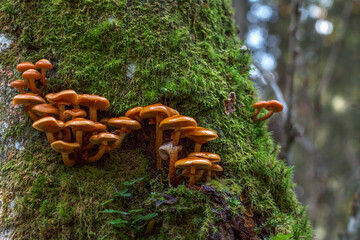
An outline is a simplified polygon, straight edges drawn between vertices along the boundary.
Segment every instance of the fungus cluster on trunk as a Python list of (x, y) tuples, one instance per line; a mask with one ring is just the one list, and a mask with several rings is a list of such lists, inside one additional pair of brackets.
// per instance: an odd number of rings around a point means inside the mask
[[(190, 117), (180, 115), (178, 111), (162, 104), (158, 103), (143, 107), (136, 107), (127, 111), (124, 117), (119, 117), (98, 119), (98, 111), (105, 111), (110, 105), (109, 101), (105, 98), (97, 95), (79, 94), (72, 90), (66, 90), (56, 93), (48, 93), (44, 98), (41, 90), (37, 88), (35, 81), (41, 79), (41, 83), (46, 90), (46, 70), (53, 67), (47, 59), (43, 59), (34, 64), (27, 62), (19, 64), (16, 69), (23, 73), (24, 80), (14, 80), (10, 85), (22, 93), (14, 97), (13, 104), (25, 105), (25, 112), (34, 122), (32, 126), (37, 130), (45, 132), (52, 148), (57, 152), (61, 153), (63, 161), (66, 166), (73, 166), (77, 164), (88, 163), (97, 161), (105, 154), (113, 151), (120, 146), (123, 140), (131, 131), (141, 129), (141, 123), (148, 119), (150, 125), (155, 125), (156, 166), (158, 170), (163, 170), (163, 161), (170, 157), (169, 166), (169, 177), (170, 185), (177, 186), (179, 180), (183, 177), (189, 178), (189, 186), (196, 184), (204, 174), (207, 182), (218, 171), (222, 171), (222, 167), (216, 164), (222, 159), (214, 153), (201, 152), (201, 146), (209, 141), (216, 139), (218, 135), (214, 131), (197, 126), (196, 120)], [(178, 154), (184, 148), (178, 144), (181, 138), (188, 138), (195, 142), (194, 152), (190, 153), (188, 157), (183, 159), (178, 159)], [(163, 131), (171, 131), (171, 141), (163, 144)], [(108, 126), (118, 129), (113, 132), (107, 130)], [(177, 169), (183, 169), (181, 173), (177, 173)], [(36, 69), (41, 68), (41, 74)]]

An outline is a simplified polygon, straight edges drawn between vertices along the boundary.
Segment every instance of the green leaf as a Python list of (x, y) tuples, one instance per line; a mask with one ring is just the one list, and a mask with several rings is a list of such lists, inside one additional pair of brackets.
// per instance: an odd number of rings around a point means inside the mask
[(131, 195), (131, 193), (127, 193), (128, 189), (127, 189), (120, 191), (115, 194), (114, 197), (120, 197), (118, 196), (123, 197), (130, 197)]
[(134, 210), (129, 210), (130, 213), (137, 213), (143, 211), (143, 209), (138, 209)]
[(128, 182), (130, 181), (125, 181), (123, 184), (123, 185), (128, 186), (132, 185), (144, 179), (144, 177), (140, 177), (142, 178), (139, 178), (135, 180)]
[(112, 209), (106, 209), (100, 212), (103, 213), (119, 213), (124, 215), (128, 215), (131, 213), (125, 212), (124, 212)]
[(120, 227), (128, 223), (129, 222), (120, 218), (119, 218), (109, 221), (109, 223), (115, 226)]
[(106, 201), (102, 203), (100, 204), (103, 205), (104, 205), (114, 200), (115, 199), (110, 199)]
[(151, 219), (159, 215), (157, 214), (159, 213), (149, 213), (151, 214), (143, 215), (139, 214), (135, 216), (132, 222), (135, 223), (141, 220), (142, 220), (146, 221)]

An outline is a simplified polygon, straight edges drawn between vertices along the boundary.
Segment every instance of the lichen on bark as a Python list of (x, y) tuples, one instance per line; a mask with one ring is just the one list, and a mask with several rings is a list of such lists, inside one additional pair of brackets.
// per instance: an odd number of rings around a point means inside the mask
[[(36, 61), (42, 58), (48, 58), (55, 66), (48, 74), (48, 93), (73, 88), (76, 92), (102, 95), (110, 100), (110, 111), (103, 116), (121, 116), (130, 108), (160, 102), (178, 110), (182, 114), (195, 118), (200, 126), (216, 131), (220, 138), (202, 147), (204, 151), (215, 152), (221, 156), (224, 173), (209, 184), (214, 191), (221, 196), (221, 204), (216, 205), (204, 191), (189, 190), (181, 186), (177, 189), (168, 189), (166, 174), (156, 173), (154, 147), (154, 129), (147, 125), (143, 131), (129, 134), (120, 149), (104, 158), (101, 162), (81, 167), (67, 168), (61, 162), (61, 156), (52, 150), (42, 134), (33, 130), (29, 119), (16, 119), (6, 131), (1, 147), (25, 136), (27, 140), (24, 150), (14, 150), (11, 156), (1, 162), (2, 188), (4, 192), (13, 192), (16, 205), (13, 216), (3, 218), (2, 225), (15, 227), (14, 238), (19, 239), (123, 239), (135, 237), (153, 239), (202, 239), (216, 236), (221, 224), (224, 204), (229, 208), (228, 215), (241, 217), (247, 207), (263, 220), (257, 231), (260, 237), (267, 236), (261, 232), (266, 229), (267, 234), (280, 232), (293, 234), (295, 239), (301, 236), (311, 239), (311, 229), (303, 210), (292, 190), (294, 186), (291, 180), (292, 170), (276, 158), (278, 150), (263, 123), (253, 123), (251, 119), (254, 89), (248, 75), (250, 64), (250, 53), (240, 49), (243, 43), (237, 38), (230, 2), (221, 0), (163, 0), (157, 1), (125, 0), (27, 1), (2, 0), (0, 10), (0, 31), (15, 36), (12, 46), (1, 53), (0, 59), (6, 71), (13, 71), (16, 78), (21, 76), (12, 69), (22, 61)], [(106, 208), (102, 204), (123, 187), (122, 182), (144, 177), (132, 190), (132, 203), (119, 198), (106, 207), (123, 210), (143, 208), (146, 212), (159, 212), (153, 229), (149, 235), (144, 237), (145, 228), (115, 228), (107, 223), (115, 216), (101, 213)], [(225, 114), (222, 102), (230, 92), (235, 92), (237, 97), (236, 111), (229, 116)], [(180, 156), (184, 158), (193, 148), (192, 140), (180, 140), (185, 149)], [(175, 203), (157, 205), (157, 201), (163, 202), (168, 194), (178, 199)], [(8, 85), (10, 78), (2, 74), (1, 81)], [(11, 97), (2, 103), (11, 108)], [(1, 113), (2, 122), (7, 117)], [(17, 110), (17, 116), (24, 116)]]

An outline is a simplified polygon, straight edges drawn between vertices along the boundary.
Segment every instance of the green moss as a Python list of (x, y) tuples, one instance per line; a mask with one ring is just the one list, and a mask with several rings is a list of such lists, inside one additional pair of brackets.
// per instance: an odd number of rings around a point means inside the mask
[[(62, 1), (27, 1), (3, 0), (0, 9), (0, 29), (16, 36), (11, 49), (2, 53), (0, 59), (4, 65), (14, 67), (22, 61), (36, 61), (42, 58), (50, 59), (56, 67), (49, 72), (48, 93), (72, 88), (79, 93), (97, 94), (108, 98), (111, 104), (109, 111), (111, 116), (119, 116), (132, 107), (161, 102), (178, 110), (181, 114), (194, 117), (200, 126), (213, 129), (220, 137), (202, 149), (218, 153), (223, 159), (224, 174), (219, 181), (212, 181), (211, 185), (224, 195), (227, 191), (231, 196), (226, 198), (233, 212), (242, 212), (243, 208), (237, 206), (240, 195), (244, 192), (251, 207), (269, 221), (267, 226), (274, 229), (277, 224), (284, 224), (284, 233), (311, 238), (311, 229), (293, 191), (292, 170), (276, 159), (277, 151), (264, 123), (253, 123), (251, 119), (254, 89), (248, 77), (250, 58), (248, 53), (240, 50), (241, 43), (237, 38), (229, 1), (213, 0), (196, 1), (190, 0), (166, 1), (118, 0), (108, 1), (92, 0)], [(134, 140), (97, 164), (74, 168), (63, 167), (59, 155), (53, 152), (46, 141), (37, 139), (43, 134), (33, 131), (28, 121), (25, 126), (16, 126), (7, 132), (7, 137), (18, 138), (26, 131), (32, 136), (31, 146), (2, 165), (2, 174), (7, 177), (2, 184), (3, 189), (17, 193), (15, 215), (8, 220), (15, 225), (17, 239), (70, 239), (107, 239), (130, 238), (132, 234), (142, 236), (145, 227), (131, 234), (112, 227), (107, 222), (110, 216), (99, 212), (105, 208), (100, 204), (110, 198), (123, 181), (145, 177), (134, 193), (134, 201), (112, 203), (114, 208), (144, 208), (149, 211), (158, 211), (152, 202), (152, 192), (157, 196), (169, 192), (180, 198), (174, 212), (166, 210), (160, 212), (152, 235), (154, 239), (185, 239), (194, 236), (205, 238), (216, 216), (211, 210), (211, 204), (206, 195), (184, 188), (168, 189), (164, 178), (153, 170), (154, 160), (150, 152)], [(229, 116), (224, 114), (222, 101), (230, 91), (236, 92), (237, 98), (236, 112)], [(192, 150), (191, 140), (184, 140), (180, 143), (186, 146), (184, 155)], [(132, 135), (127, 139), (135, 139), (138, 135)], [(174, 224), (173, 216), (178, 217)]]

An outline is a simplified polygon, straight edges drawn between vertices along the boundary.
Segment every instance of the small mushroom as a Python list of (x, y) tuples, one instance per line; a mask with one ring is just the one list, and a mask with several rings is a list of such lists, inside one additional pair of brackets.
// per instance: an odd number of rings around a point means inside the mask
[(167, 106), (160, 104), (154, 104), (145, 107), (141, 110), (139, 116), (143, 119), (148, 119), (148, 118), (157, 120), (156, 121), (156, 143), (155, 145), (156, 149), (157, 169), (162, 169), (162, 162), (159, 153), (159, 148), (162, 144), (163, 137), (163, 133), (161, 129), (159, 127), (161, 121), (165, 118), (171, 115)]
[(72, 105), (78, 105), (78, 96), (76, 92), (72, 90), (66, 90), (56, 93), (52, 93), (48, 94), (45, 96), (47, 100), (57, 106), (59, 110), (59, 118), (61, 121), (65, 121), (64, 115), (63, 114), (65, 110), (65, 106)]
[(41, 70), (42, 78), (41, 78), (42, 80), (41, 81), (43, 85), (45, 88), (45, 89), (47, 88), (46, 79), (46, 72), (48, 69), (52, 69), (53, 67), (53, 66), (50, 62), (50, 61), (46, 59), (42, 59), (37, 62), (36, 62), (35, 66), (36, 68), (40, 68)]
[(110, 105), (109, 101), (105, 98), (97, 95), (83, 94), (78, 96), (78, 104), (89, 108), (89, 116), (91, 121), (97, 122), (97, 110), (106, 110)]
[(84, 150), (88, 150), (90, 149), (94, 146), (93, 143), (90, 142), (90, 138), (94, 135), (95, 135), (100, 132), (108, 130), (106, 129), (106, 125), (103, 124), (98, 122), (93, 123), (95, 124), (94, 127), (88, 130), (89, 134), (88, 134), (83, 142), (85, 143), (83, 144), (88, 144), (81, 149)]
[[(218, 171), (222, 171), (222, 167), (218, 165), (214, 164), (215, 163), (220, 162), (221, 160), (220, 156), (218, 154), (207, 152), (193, 152), (189, 154), (188, 157), (196, 157), (208, 159), (212, 164), (212, 165), (211, 169), (205, 170), (206, 172), (206, 177), (207, 175), (206, 181), (210, 181), (211, 177), (213, 172)], [(201, 170), (203, 171), (199, 174), (201, 178), (201, 174), (202, 175), (204, 170)]]
[(81, 109), (68, 109), (70, 110), (65, 110), (63, 113), (64, 118), (67, 119), (72, 118), (70, 119), (79, 118), (83, 118), (87, 116), (87, 115), (86, 111), (85, 111)]
[(24, 62), (19, 64), (18, 64), (16, 68), (17, 68), (18, 71), (22, 73), (29, 69), (36, 69), (36, 67), (33, 63), (29, 62)]
[(112, 151), (114, 150), (121, 145), (122, 142), (126, 135), (130, 133), (133, 130), (137, 130), (141, 128), (141, 127), (140, 123), (135, 120), (125, 117), (119, 117), (117, 118), (113, 118), (109, 119), (108, 124), (108, 125), (114, 127), (119, 128), (121, 129), (114, 131), (118, 134), (119, 138), (115, 143), (111, 146), (110, 151)]
[(76, 142), (82, 147), (82, 142), (83, 132), (86, 131), (87, 131), (94, 127), (95, 123), (93, 121), (82, 118), (76, 118), (67, 122), (66, 121), (65, 127), (73, 127), (75, 131), (76, 138)]
[[(283, 105), (279, 102), (275, 100), (271, 100), (266, 102), (265, 107), (262, 102), (262, 104), (259, 104), (265, 108), (265, 109), (269, 111), (267, 114), (262, 117), (255, 119), (255, 117), (261, 109), (256, 111), (253, 115), (253, 120), (254, 122), (261, 121), (265, 120), (271, 117), (274, 112), (281, 112), (283, 109)], [(256, 104), (257, 104), (256, 102), (253, 106)]]
[(22, 80), (15, 80), (11, 82), (10, 81), (10, 86), (14, 88), (16, 90), (24, 94), (28, 93), (23, 89), (27, 88), (27, 84)]
[(55, 142), (51, 143), (51, 147), (57, 152), (61, 153), (63, 161), (65, 165), (70, 167), (74, 165), (76, 161), (72, 159), (69, 158), (69, 154), (71, 153), (76, 149), (80, 148), (80, 145), (77, 143), (68, 143), (61, 140), (57, 140), (59, 141), (53, 141)]
[(140, 106), (139, 107), (135, 107), (129, 110), (125, 113), (125, 117), (129, 117), (128, 118), (134, 119), (141, 123), (143, 120), (139, 115), (141, 110), (144, 108)]
[(187, 129), (191, 128), (195, 128), (197, 125), (196, 121), (192, 118), (187, 116), (177, 115), (170, 117), (163, 120), (160, 124), (160, 129), (164, 131), (165, 130), (172, 129), (175, 131), (174, 132), (173, 140), (176, 146), (177, 144), (178, 146), (181, 133), (181, 131)]
[(175, 167), (178, 169), (189, 169), (190, 171), (189, 175), (188, 176), (190, 177), (189, 181), (189, 185), (190, 187), (196, 184), (196, 170), (201, 170), (210, 169), (212, 164), (211, 163), (209, 160), (203, 158), (193, 157), (189, 157), (187, 158), (186, 158), (179, 160), (175, 163)]
[(27, 69), (22, 75), (22, 76), (25, 80), (25, 81), (32, 92), (33, 91), (35, 93), (42, 94), (41, 90), (39, 90), (36, 86), (35, 81), (39, 79), (41, 79), (41, 75), (37, 70), (33, 69)]
[(45, 102), (44, 98), (32, 93), (28, 93), (24, 94), (16, 95), (13, 99), (12, 103), (15, 105), (19, 104), (27, 106), (25, 108), (25, 113), (34, 121), (38, 120), (39, 119), (37, 115), (34, 114), (31, 110), (34, 105), (45, 103)]
[(40, 118), (52, 115), (58, 115), (59, 113), (58, 109), (51, 104), (47, 104), (46, 103), (42, 104), (39, 104), (32, 107), (32, 112), (34, 113)]
[(180, 138), (185, 138), (185, 137), (195, 141), (195, 147), (194, 152), (201, 152), (201, 148), (202, 144), (208, 143), (209, 141), (214, 140), (218, 138), (218, 135), (214, 131), (200, 127), (196, 127), (194, 128), (190, 128), (185, 130), (181, 133)]
[(94, 135), (90, 138), (90, 142), (93, 144), (100, 144), (99, 150), (96, 153), (85, 160), (87, 162), (94, 162), (98, 160), (106, 153), (110, 152), (110, 146), (108, 146), (108, 143), (115, 142), (119, 140), (119, 136), (116, 135), (108, 132), (103, 132), (96, 135)]
[(168, 175), (170, 183), (172, 186), (176, 187), (177, 183), (176, 182), (176, 171), (175, 164), (177, 161), (178, 157), (178, 153), (182, 150), (182, 146), (176, 146), (173, 141), (172, 141), (162, 145), (159, 149), (159, 151), (160, 157), (164, 160), (165, 160), (169, 157), (170, 157), (169, 166), (169, 175)]
[(40, 131), (41, 131), (45, 132), (48, 140), (49, 140), (50, 144), (58, 140), (54, 137), (54, 133), (60, 132), (65, 126), (64, 122), (57, 120), (53, 117), (45, 117), (35, 121), (31, 126)]

